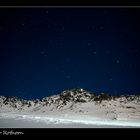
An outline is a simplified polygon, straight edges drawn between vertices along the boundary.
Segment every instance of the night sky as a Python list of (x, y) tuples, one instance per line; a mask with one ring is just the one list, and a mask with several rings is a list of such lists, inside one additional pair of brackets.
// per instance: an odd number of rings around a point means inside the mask
[(113, 95), (120, 94), (136, 94), (140, 93), (140, 16), (140, 8), (59, 8), (55, 8), (42, 7), (38, 8), (0, 8), (0, 95), (9, 96), (16, 96), (29, 99), (34, 98), (42, 98), (54, 94), (58, 94), (64, 90), (75, 88), (81, 88), (98, 94), (101, 92), (106, 92)]

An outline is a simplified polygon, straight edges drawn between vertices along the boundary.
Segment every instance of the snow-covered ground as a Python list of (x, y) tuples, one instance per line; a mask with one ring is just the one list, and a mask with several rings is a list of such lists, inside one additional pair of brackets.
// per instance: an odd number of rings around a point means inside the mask
[(70, 116), (66, 118), (66, 116), (62, 117), (63, 116), (47, 116), (39, 115), (21, 114), (2, 113), (0, 115), (0, 127), (3, 128), (139, 128), (140, 126), (140, 121), (136, 120), (135, 121), (129, 120), (125, 121), (119, 120), (102, 120), (97, 118), (85, 116)]
[(8, 98), (1, 96), (0, 99), (0, 128), (111, 128), (140, 128), (140, 96), (131, 96), (125, 97), (123, 96), (118, 98), (112, 99), (114, 98), (102, 100), (99, 99), (100, 96), (94, 96), (86, 91), (72, 90), (70, 91), (66, 91), (61, 95), (55, 95), (48, 98), (43, 98), (42, 101), (37, 100), (35, 101), (29, 101), (21, 100), (14, 98)]

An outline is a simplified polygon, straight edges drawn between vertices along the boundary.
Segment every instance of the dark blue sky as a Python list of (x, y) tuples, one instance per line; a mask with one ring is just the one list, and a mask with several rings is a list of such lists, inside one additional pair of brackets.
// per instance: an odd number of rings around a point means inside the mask
[(10, 95), (26, 98), (41, 98), (53, 94), (59, 93), (65, 89), (78, 88), (82, 88), (96, 93), (107, 92), (110, 94), (133, 94), (140, 93), (140, 13), (140, 8), (98, 8), (92, 7), (94, 8), (0, 8), (0, 95)]

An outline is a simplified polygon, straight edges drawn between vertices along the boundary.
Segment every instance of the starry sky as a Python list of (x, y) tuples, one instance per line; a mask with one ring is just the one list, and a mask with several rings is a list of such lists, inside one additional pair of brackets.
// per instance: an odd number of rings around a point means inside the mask
[(113, 95), (120, 94), (140, 94), (140, 12), (140, 8), (98, 8), (94, 7), (90, 8), (74, 8), (70, 7), (65, 8), (57, 7), (41, 7), (39, 8), (0, 8), (0, 95), (16, 96), (29, 99), (34, 98), (40, 98), (54, 94), (57, 94), (67, 89), (80, 88), (99, 94), (101, 92), (106, 92)]

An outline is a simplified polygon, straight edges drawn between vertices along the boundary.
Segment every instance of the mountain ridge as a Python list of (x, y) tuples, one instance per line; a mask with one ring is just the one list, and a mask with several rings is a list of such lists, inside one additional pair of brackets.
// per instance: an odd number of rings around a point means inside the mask
[(39, 99), (33, 100), (26, 100), (15, 97), (8, 97), (0, 96), (0, 112), (1, 114), (6, 113), (15, 114), (25, 114), (38, 116), (42, 115), (49, 116), (55, 116), (64, 118), (68, 119), (69, 117), (71, 118), (76, 117), (102, 119), (102, 120), (107, 119), (114, 120), (118, 120), (123, 119), (121, 120), (130, 119), (135, 120), (140, 119), (140, 96), (138, 95), (129, 95), (113, 96), (109, 95), (106, 93), (102, 93), (98, 95), (94, 93), (89, 92), (83, 89), (69, 89), (71, 90), (66, 90), (58, 94), (42, 98), (40, 101)]
[(112, 96), (106, 93), (102, 93), (98, 95), (97, 95), (94, 93), (92, 93), (83, 89), (76, 89), (76, 88), (74, 89), (66, 90), (62, 92), (59, 94), (54, 95), (42, 98), (43, 99), (39, 99), (27, 100), (17, 97), (13, 96), (0, 96), (0, 106), (5, 105), (11, 105), (11, 107), (25, 106), (29, 107), (33, 105), (34, 103), (34, 107), (37, 104), (42, 104), (42, 106), (50, 106), (52, 104), (65, 105), (69, 102), (78, 103), (85, 103), (90, 102), (101, 103), (103, 101), (107, 101), (119, 99), (120, 99), (120, 102), (123, 97), (123, 102), (130, 101), (134, 101), (134, 100), (138, 102), (140, 101), (140, 96), (138, 95), (128, 95)]

